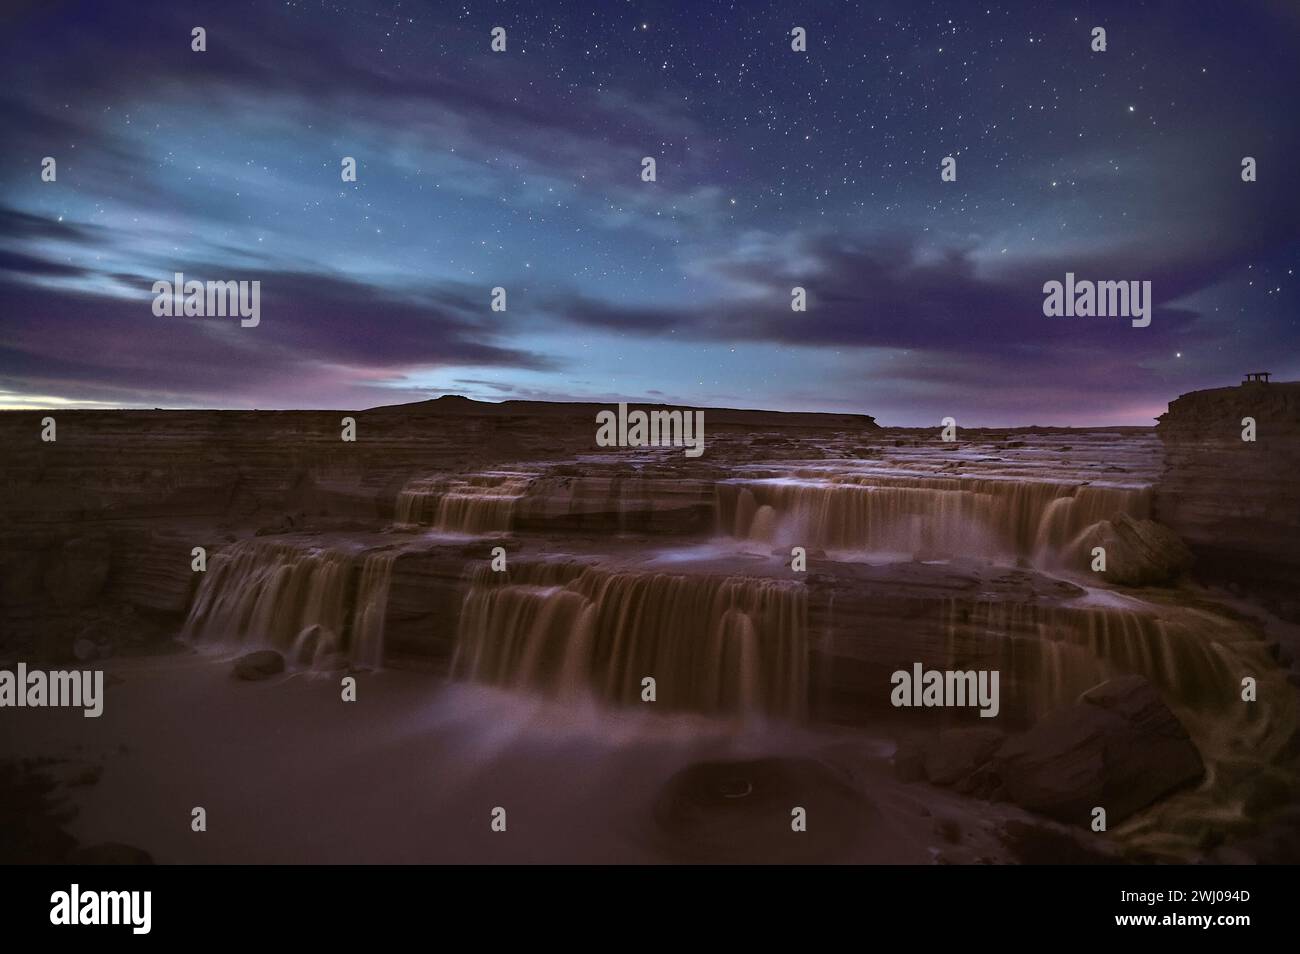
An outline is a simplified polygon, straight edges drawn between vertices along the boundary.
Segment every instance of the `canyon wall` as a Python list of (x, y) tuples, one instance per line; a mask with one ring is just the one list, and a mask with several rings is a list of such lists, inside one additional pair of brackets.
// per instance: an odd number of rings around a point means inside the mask
[[(1194, 392), (1180, 396), (1159, 419), (1157, 432), (1163, 445), (1166, 469), (1155, 490), (1154, 511), (1157, 519), (1177, 532), (1195, 553), (1197, 578), (1209, 583), (1229, 583), (1268, 602), (1281, 615), (1300, 620), (1300, 383), (1251, 383), (1240, 386)], [(1246, 417), (1255, 421), (1254, 440), (1243, 440)]]

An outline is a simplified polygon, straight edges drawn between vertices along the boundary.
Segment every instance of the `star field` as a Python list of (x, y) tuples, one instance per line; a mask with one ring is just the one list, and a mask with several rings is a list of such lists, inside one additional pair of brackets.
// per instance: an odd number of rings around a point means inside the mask
[[(0, 404), (352, 408), (461, 392), (481, 399), (659, 400), (706, 405), (869, 412), (888, 424), (932, 424), (949, 413), (964, 423), (1148, 423), (1179, 392), (1232, 383), (1259, 364), (1284, 379), (1300, 376), (1296, 281), (1300, 203), (1288, 163), (1296, 148), (1298, 14), (1281, 4), (1138, 5), (729, 3), (291, 3), (141, 3), (110, 11), (88, 1), (12, 13), (4, 33), (0, 224)], [(260, 279), (264, 319), (258, 328), (154, 318), (148, 288), (177, 270), (201, 279)], [(1041, 286), (1069, 270), (1096, 279), (1153, 281), (1153, 324), (1044, 318)], [(487, 308), (493, 286), (510, 290), (506, 314)], [(790, 312), (793, 285), (808, 288), (809, 311)], [(1258, 182), (1240, 180), (1241, 157), (1258, 160)], [(207, 52), (190, 50), (191, 27), (207, 29)], [(340, 181), (342, 157), (356, 157), (357, 182)], [(57, 182), (40, 181), (44, 156), (58, 159)], [(639, 180), (643, 156), (656, 158), (657, 182)], [(507, 29), (507, 51), (490, 51), (492, 27)], [(792, 27), (807, 29), (807, 52), (791, 51)], [(1094, 26), (1107, 29), (1106, 52), (1089, 49)], [(940, 181), (940, 162), (956, 158), (957, 181)]]

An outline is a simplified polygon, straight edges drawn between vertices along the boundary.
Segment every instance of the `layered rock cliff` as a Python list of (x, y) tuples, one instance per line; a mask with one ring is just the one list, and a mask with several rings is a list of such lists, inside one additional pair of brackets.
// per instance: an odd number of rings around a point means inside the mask
[(1155, 518), (1178, 533), (1195, 553), (1197, 577), (1210, 583), (1228, 582), (1268, 600), (1281, 615), (1300, 620), (1300, 382), (1253, 384), (1188, 393), (1171, 402), (1167, 413), (1160, 416), (1157, 431), (1164, 449), (1166, 469), (1155, 490)]

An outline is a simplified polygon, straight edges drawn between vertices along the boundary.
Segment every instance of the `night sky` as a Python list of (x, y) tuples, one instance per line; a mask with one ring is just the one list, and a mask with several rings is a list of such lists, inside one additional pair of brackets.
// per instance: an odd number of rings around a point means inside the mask
[[(1246, 370), (1300, 378), (1300, 5), (1289, 3), (682, 2), (491, 3), (339, 2), (43, 2), (5, 5), (0, 52), (0, 406), (360, 408), (459, 393), (482, 399), (613, 400), (870, 413), (891, 424), (1146, 424), (1181, 392), (1238, 383)], [(1042, 285), (1070, 272), (1092, 280), (1151, 280), (1156, 309), (1147, 329), (1118, 318), (1045, 318)], [(156, 318), (151, 286), (179, 271), (196, 280), (260, 280), (261, 325), (247, 329), (231, 318)], [(790, 311), (791, 286), (808, 288), (808, 312)], [(492, 286), (508, 289), (508, 312), (489, 310)], [(341, 182), (341, 157), (357, 158), (358, 181)], [(507, 28), (507, 52), (490, 52), (492, 27)], [(191, 27), (207, 29), (207, 53), (191, 52)], [(657, 182), (641, 182), (641, 157), (657, 158)], [(1258, 182), (1241, 181), (1242, 156), (1258, 160)], [(940, 161), (956, 156), (957, 182), (940, 181)], [(42, 157), (57, 158), (57, 182), (41, 182)], [(1107, 52), (1090, 50), (1092, 27), (1107, 28)], [(791, 51), (792, 27), (807, 29), (807, 53)]]

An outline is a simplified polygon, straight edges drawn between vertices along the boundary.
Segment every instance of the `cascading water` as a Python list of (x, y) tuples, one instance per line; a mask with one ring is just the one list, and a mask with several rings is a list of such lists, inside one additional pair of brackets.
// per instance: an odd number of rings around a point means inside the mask
[[(1108, 606), (1046, 607), (1033, 604), (982, 602), (972, 607), (952, 603), (947, 614), (949, 653), (959, 668), (974, 658), (1003, 671), (1004, 703), (1009, 694), (1023, 694), (1033, 717), (1074, 702), (1082, 692), (1113, 676), (1134, 672), (1150, 680), (1190, 734), (1206, 765), (1206, 779), (1197, 789), (1174, 796), (1129, 821), (1117, 832), (1131, 847), (1174, 859), (1191, 856), (1208, 834), (1234, 829), (1249, 830), (1251, 821), (1245, 808), (1253, 782), (1290, 740), (1298, 725), (1295, 697), (1265, 643), (1249, 626), (1204, 610), (1167, 603), (1137, 604), (1133, 610)], [(1257, 680), (1257, 700), (1248, 703), (1240, 696), (1244, 676)], [(997, 659), (989, 660), (990, 645)]]
[(1113, 676), (1130, 672), (1145, 676), (1171, 701), (1192, 700), (1202, 709), (1217, 698), (1221, 706), (1230, 703), (1234, 672), (1245, 664), (1239, 657), (1262, 652), (1262, 645), (1252, 635), (1222, 618), (1179, 610), (1127, 609), (1105, 606), (1073, 607), (987, 601), (968, 606), (951, 602), (946, 615), (950, 655), (958, 661), (978, 654), (987, 660), (990, 645), (997, 647), (999, 666), (1029, 698), (1028, 713), (1038, 718), (1054, 709), (1072, 703), (1082, 692)]
[(535, 689), (560, 697), (588, 693), (611, 703), (632, 703), (640, 700), (645, 676), (656, 679), (657, 702), (668, 708), (730, 714), (760, 712), (797, 718), (806, 711), (808, 667), (806, 591), (799, 583), (731, 577), (686, 576), (634, 571), (610, 572), (572, 563), (541, 563), (513, 567), (508, 581), (487, 569), (477, 571), (463, 605), (453, 674), (461, 678)]
[(390, 550), (366, 555), (362, 571), (352, 629), (352, 661), (363, 668), (377, 669), (382, 667), (384, 658), (384, 632), (392, 571), (397, 552)]
[(317, 667), (341, 653), (356, 665), (377, 669), (382, 663), (384, 618), (395, 550), (367, 554), (358, 579), (356, 557), (343, 551), (256, 540), (237, 543), (213, 557), (194, 600), (181, 636), (188, 642), (235, 646), (255, 646), (279, 649), (293, 664)]
[(511, 529), (517, 503), (524, 496), (536, 475), (511, 472), (495, 472), (459, 477), (418, 478), (410, 481), (399, 494), (396, 505), (396, 519), (398, 523), (424, 525), (448, 532), (471, 533), (506, 531)]
[(1090, 526), (1119, 512), (1143, 519), (1150, 511), (1150, 488), (1011, 479), (911, 476), (871, 473), (818, 474), (814, 475), (718, 483), (716, 501), (720, 532), (737, 538), (784, 546), (797, 544), (839, 550), (903, 552), (924, 557), (974, 554), (993, 557), (1050, 559)]

